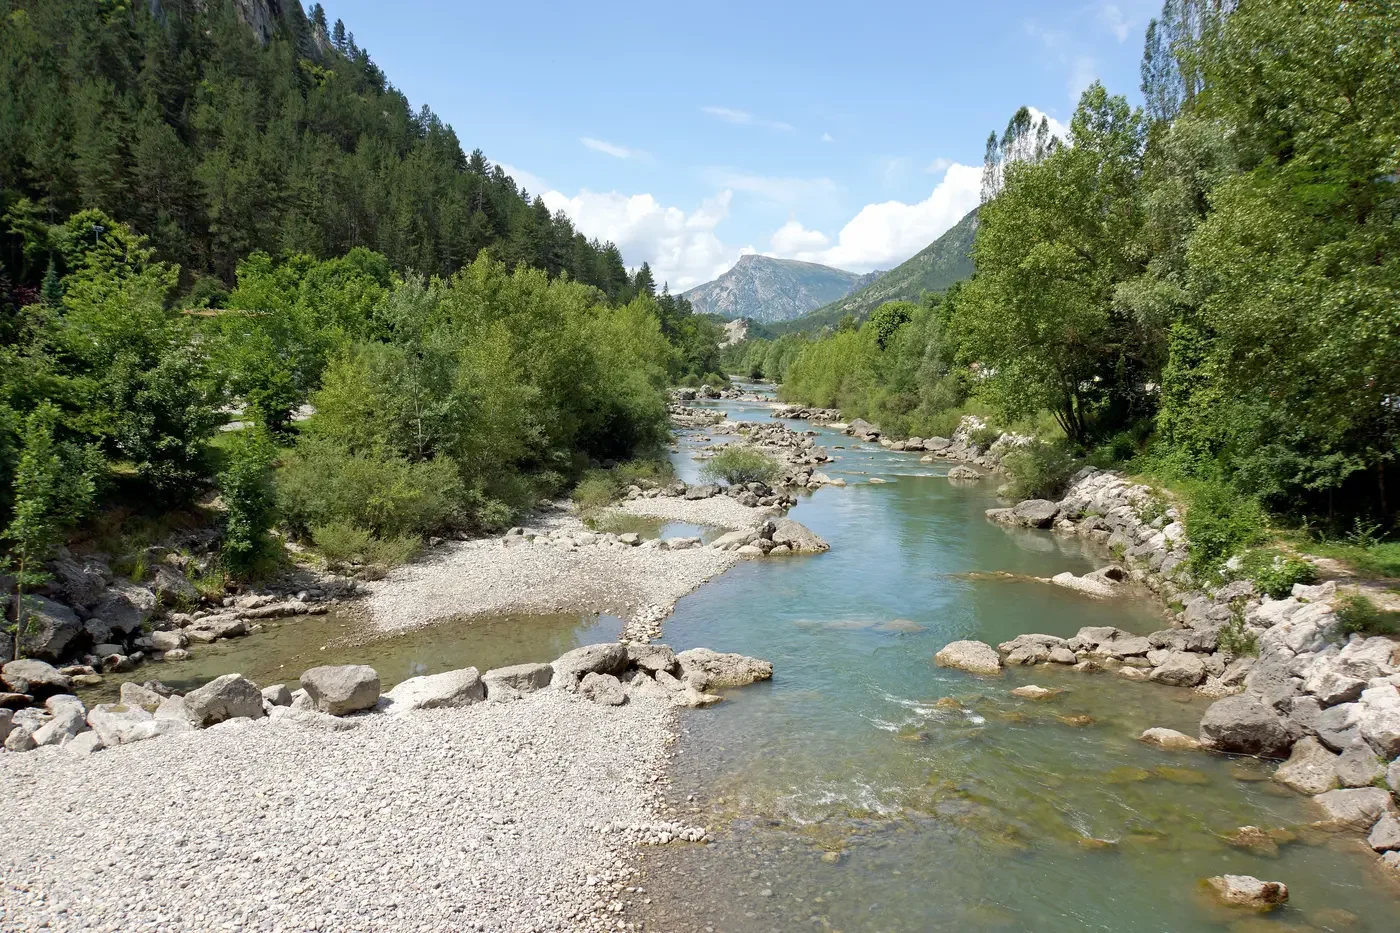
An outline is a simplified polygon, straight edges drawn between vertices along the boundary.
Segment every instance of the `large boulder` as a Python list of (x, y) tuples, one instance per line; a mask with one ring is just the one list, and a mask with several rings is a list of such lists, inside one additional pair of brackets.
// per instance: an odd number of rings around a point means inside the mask
[(577, 689), (579, 695), (600, 705), (609, 706), (620, 706), (627, 702), (628, 695), (626, 689), (615, 675), (590, 672), (583, 676)]
[(857, 418), (849, 423), (845, 433), (866, 441), (877, 440), (880, 436), (880, 431), (873, 425), (863, 419)]
[(1321, 742), (1334, 751), (1341, 752), (1361, 739), (1360, 721), (1363, 711), (1361, 703), (1343, 703), (1321, 711), (1311, 726)]
[(1344, 751), (1337, 760), (1336, 772), (1342, 787), (1363, 787), (1375, 785), (1385, 774), (1384, 763), (1364, 741), (1358, 741)]
[(775, 546), (787, 545), (794, 553), (817, 553), (829, 550), (829, 543), (801, 524), (791, 519), (784, 517), (775, 520), (772, 540)]
[(93, 558), (80, 558), (62, 551), (59, 557), (48, 564), (52, 579), (48, 590), (71, 606), (89, 609), (100, 600), (110, 575), (110, 570), (106, 564)]
[(1264, 881), (1251, 876), (1237, 875), (1222, 875), (1206, 879), (1206, 884), (1221, 902), (1228, 905), (1262, 911), (1272, 910), (1286, 902), (1289, 896), (1287, 886), (1280, 882)]
[(1336, 788), (1339, 782), (1337, 770), (1338, 756), (1324, 747), (1311, 736), (1306, 736), (1294, 745), (1288, 760), (1278, 768), (1274, 775), (1274, 780), (1299, 792), (1310, 795), (1320, 794)]
[(1019, 525), (1032, 528), (1049, 528), (1059, 513), (1059, 507), (1057, 503), (1042, 499), (1033, 499), (1020, 502), (1012, 508), (1012, 514)]
[(1283, 757), (1301, 735), (1301, 728), (1282, 717), (1271, 707), (1250, 694), (1242, 694), (1218, 700), (1208, 708), (1201, 721), (1200, 738), (1203, 744), (1218, 751), (1269, 757)]
[(1326, 820), (1355, 829), (1368, 830), (1383, 814), (1396, 812), (1396, 807), (1389, 792), (1381, 787), (1332, 790), (1314, 797), (1314, 802), (1322, 809)]
[[(38, 596), (26, 593), (24, 597), (25, 611), (25, 624), (21, 642), (22, 654), (27, 657), (56, 662), (66, 653), (74, 640), (84, 629), (82, 623), (72, 609), (60, 603)], [(14, 620), (17, 597), (11, 597), (7, 603), (7, 619)]]
[(309, 669), (301, 675), (300, 682), (307, 693), (315, 710), (337, 716), (341, 716), (375, 707), (380, 699), (380, 680), (376, 670), (366, 665), (327, 665)]
[(674, 674), (679, 671), (679, 663), (675, 653), (668, 645), (628, 644), (626, 647), (629, 663), (640, 670), (653, 674), (660, 670)]
[(153, 714), (160, 706), (165, 698), (155, 691), (133, 682), (123, 682), (120, 688), (120, 704), (127, 707), (138, 708)]
[(627, 670), (628, 656), (624, 645), (613, 643), (582, 646), (564, 654), (553, 663), (552, 686), (567, 689), (574, 689), (586, 674), (591, 673), (618, 675)]
[(553, 666), (548, 663), (526, 663), (489, 670), (482, 678), (487, 700), (491, 701), (512, 700), (548, 687), (553, 676)]
[(1194, 687), (1206, 677), (1205, 664), (1199, 654), (1182, 651), (1170, 651), (1157, 667), (1153, 669), (1150, 676), (1153, 681), (1164, 684), (1181, 687)]
[(1388, 760), (1400, 757), (1400, 690), (1394, 683), (1383, 683), (1369, 687), (1362, 692), (1360, 702), (1362, 708), (1358, 724), (1361, 736), (1375, 749)]
[(401, 713), (419, 709), (453, 708), (466, 706), (485, 700), (486, 690), (478, 670), (473, 667), (431, 675), (415, 677), (401, 682), (385, 695), (390, 702), (390, 712)]
[(999, 675), (1002, 671), (1002, 661), (998, 652), (986, 643), (973, 640), (960, 640), (947, 645), (935, 655), (935, 663), (940, 666), (953, 668), (984, 675)]
[(773, 667), (770, 662), (733, 653), (721, 653), (705, 648), (697, 648), (681, 652), (676, 656), (685, 682), (702, 692), (717, 688), (742, 686), (773, 677)]
[(1400, 850), (1400, 820), (1392, 813), (1387, 812), (1380, 817), (1373, 826), (1367, 840), (1373, 849), (1378, 852)]
[(93, 618), (101, 620), (108, 630), (130, 635), (138, 631), (152, 616), (156, 608), (156, 597), (151, 591), (141, 586), (125, 581), (119, 581), (105, 589), (101, 597), (91, 611)]
[(86, 711), (81, 702), (74, 696), (58, 695), (50, 698), (46, 705), (50, 712), (50, 718), (36, 729), (31, 737), (35, 747), (58, 745), (86, 729)]
[(184, 704), (189, 723), (202, 728), (238, 717), (257, 718), (264, 716), (263, 698), (258, 686), (240, 674), (230, 673), (219, 677), (185, 695)]
[(143, 709), (119, 704), (99, 704), (88, 713), (87, 722), (100, 739), (103, 746), (108, 747), (140, 741), (164, 735), (187, 731), (193, 728), (189, 721), (169, 718), (157, 718)]
[(34, 659), (22, 659), (5, 663), (0, 670), (0, 680), (12, 691), (17, 694), (28, 694), (37, 701), (53, 695), (70, 693), (72, 688), (72, 679), (63, 674), (46, 662)]
[(168, 606), (193, 606), (199, 602), (199, 594), (188, 578), (176, 568), (168, 564), (161, 564), (156, 569), (153, 584), (158, 600)]

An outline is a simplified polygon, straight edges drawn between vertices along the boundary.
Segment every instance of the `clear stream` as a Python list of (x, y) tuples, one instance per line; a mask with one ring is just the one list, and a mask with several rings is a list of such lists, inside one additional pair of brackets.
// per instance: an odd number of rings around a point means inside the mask
[[(1071, 636), (1080, 626), (1109, 624), (1144, 633), (1164, 626), (1161, 608), (1151, 601), (1098, 601), (1027, 578), (1091, 570), (1105, 558), (1048, 532), (1010, 531), (985, 520), (995, 484), (953, 485), (944, 476), (949, 465), (870, 447), (818, 428), (836, 462), (824, 471), (851, 484), (805, 496), (790, 514), (832, 543), (823, 555), (745, 562), (678, 603), (663, 639), (678, 650), (699, 645), (772, 660), (774, 681), (729, 692), (724, 704), (683, 715), (672, 794), (685, 818), (717, 828), (715, 844), (645, 849), (642, 883), (652, 904), (637, 906), (648, 929), (671, 931), (1222, 931), (1394, 931), (1400, 928), (1400, 901), (1354, 837), (1332, 837), (1305, 830), (1313, 815), (1306, 800), (1268, 780), (1273, 765), (1201, 754), (1160, 752), (1136, 741), (1141, 730), (1158, 724), (1194, 734), (1205, 703), (1186, 690), (1041, 668), (989, 680), (935, 667), (932, 655), (952, 639), (977, 638), (994, 644), (1029, 631)], [(235, 669), (261, 683), (290, 682), (314, 663), (373, 663), (387, 685), (417, 673), (551, 659), (578, 644), (614, 640), (621, 626), (614, 618), (572, 615), (444, 624), (356, 646), (354, 622), (334, 615), (290, 620), (262, 635), (201, 648), (191, 661), (159, 668), (160, 679), (180, 690)], [(1222, 910), (1201, 895), (1199, 878), (1236, 872), (1288, 883), (1291, 904), (1267, 916)], [(1230, 846), (1225, 838), (1243, 824), (1281, 830), (1277, 853), (1259, 854)], [(710, 430), (685, 431), (673, 459), (683, 479), (694, 480)], [(713, 402), (734, 420), (765, 420), (772, 409), (757, 402)], [(1041, 702), (1016, 699), (1008, 690), (1027, 682), (1064, 691)], [(700, 531), (680, 525), (636, 528), (670, 536)]]

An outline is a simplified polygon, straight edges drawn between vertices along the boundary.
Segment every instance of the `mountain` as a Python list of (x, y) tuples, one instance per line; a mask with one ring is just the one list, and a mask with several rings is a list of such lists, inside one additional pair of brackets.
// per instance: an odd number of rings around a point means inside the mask
[(799, 318), (788, 321), (779, 329), (789, 331), (806, 331), (837, 323), (849, 313), (861, 321), (883, 303), (899, 300), (919, 301), (924, 292), (943, 292), (957, 282), (970, 278), (973, 272), (971, 253), (978, 221), (976, 208), (935, 241), (905, 262), (880, 276), (865, 286), (840, 297), (826, 305)]
[(697, 313), (710, 314), (726, 319), (746, 318), (762, 322), (787, 321), (849, 294), (872, 282), (883, 273), (875, 272), (862, 275), (818, 264), (749, 254), (741, 257), (735, 266), (713, 281), (696, 287), (684, 293)]

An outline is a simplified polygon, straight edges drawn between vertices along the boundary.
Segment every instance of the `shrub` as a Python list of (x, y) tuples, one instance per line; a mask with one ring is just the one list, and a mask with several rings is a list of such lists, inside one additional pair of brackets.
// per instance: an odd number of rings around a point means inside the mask
[(1343, 638), (1352, 634), (1375, 635), (1386, 635), (1395, 634), (1400, 627), (1397, 626), (1396, 613), (1382, 611), (1363, 593), (1351, 593), (1345, 595), (1338, 601), (1335, 612), (1338, 622), (1338, 631)]
[(1257, 635), (1246, 626), (1242, 609), (1236, 608), (1233, 612), (1231, 618), (1219, 632), (1219, 649), (1236, 657), (1258, 654)]
[(740, 447), (730, 446), (719, 451), (701, 467), (701, 475), (708, 479), (724, 481), (732, 485), (758, 482), (769, 484), (775, 481), (782, 469), (776, 459), (752, 447)]
[(595, 516), (616, 498), (619, 487), (616, 474), (612, 471), (594, 470), (587, 473), (576, 486), (571, 496), (581, 516), (586, 520)]
[(1241, 562), (1241, 572), (1247, 578), (1253, 581), (1260, 591), (1277, 600), (1289, 596), (1294, 584), (1313, 584), (1317, 578), (1316, 566), (1295, 556), (1267, 547), (1246, 552)]
[(968, 440), (977, 446), (986, 448), (998, 440), (1003, 432), (989, 424), (972, 429), (968, 433)]
[(1185, 525), (1191, 545), (1190, 566), (1194, 573), (1204, 576), (1218, 575), (1221, 564), (1232, 555), (1264, 542), (1267, 527), (1264, 511), (1256, 500), (1242, 495), (1224, 484), (1202, 481), (1186, 486), (1187, 502)]
[(1037, 440), (1015, 450), (1004, 458), (1004, 464), (1011, 475), (1009, 493), (1015, 499), (1058, 499), (1066, 487), (1077, 466), (1064, 443), (1050, 444)]
[(332, 566), (354, 563), (369, 564), (386, 568), (395, 566), (410, 560), (422, 542), (417, 537), (409, 535), (377, 538), (370, 532), (345, 522), (332, 522), (312, 529), (313, 542)]
[(446, 458), (416, 462), (390, 455), (375, 453), (349, 453), (332, 443), (301, 444), (278, 473), (276, 491), (278, 504), (287, 523), (300, 535), (315, 527), (344, 522), (382, 539), (426, 534), (456, 522), (464, 496), (455, 463)]
[(275, 503), (269, 472), (273, 457), (273, 447), (261, 430), (251, 428), (241, 432), (242, 436), (230, 452), (228, 467), (219, 475), (219, 486), (225, 509), (223, 520), (224, 536), (221, 553), (224, 565), (236, 575), (247, 575), (269, 552), (271, 543), (267, 533), (274, 521)]

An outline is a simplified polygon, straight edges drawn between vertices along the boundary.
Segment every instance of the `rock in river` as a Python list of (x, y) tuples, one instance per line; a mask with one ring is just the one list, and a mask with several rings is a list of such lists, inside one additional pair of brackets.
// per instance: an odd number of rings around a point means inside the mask
[(1267, 911), (1274, 909), (1288, 900), (1288, 887), (1280, 882), (1262, 881), (1252, 876), (1238, 875), (1222, 875), (1206, 879), (1207, 885), (1212, 889), (1219, 900), (1228, 905)]
[(1315, 795), (1334, 789), (1338, 784), (1337, 766), (1338, 756), (1326, 749), (1311, 736), (1307, 736), (1296, 743), (1289, 758), (1275, 773), (1274, 780), (1304, 794)]
[(948, 644), (936, 654), (935, 661), (939, 666), (955, 668), (977, 674), (996, 675), (1002, 673), (1002, 661), (997, 651), (986, 643), (973, 640), (962, 640)]
[(797, 522), (787, 518), (780, 518), (775, 521), (775, 529), (771, 538), (775, 545), (786, 545), (795, 553), (818, 553), (829, 549), (828, 543), (809, 529)]
[(1219, 751), (1273, 757), (1281, 757), (1286, 754), (1300, 734), (1299, 728), (1253, 696), (1241, 694), (1220, 700), (1210, 706), (1201, 720), (1200, 737), (1203, 744)]
[(1196, 750), (1200, 748), (1200, 742), (1196, 739), (1172, 729), (1160, 727), (1146, 729), (1139, 737), (1141, 741), (1169, 750)]
[(380, 695), (380, 680), (376, 671), (371, 667), (364, 665), (328, 665), (310, 669), (302, 674), (300, 681), (316, 710), (338, 716), (372, 708), (378, 703)]
[(1361, 830), (1367, 830), (1385, 813), (1395, 814), (1396, 808), (1389, 792), (1381, 788), (1365, 788), (1332, 790), (1314, 797), (1314, 801), (1323, 811), (1327, 820)]
[(770, 662), (733, 653), (720, 653), (707, 648), (696, 648), (679, 653), (677, 657), (684, 681), (700, 692), (716, 688), (744, 686), (758, 681), (772, 679), (773, 667)]

